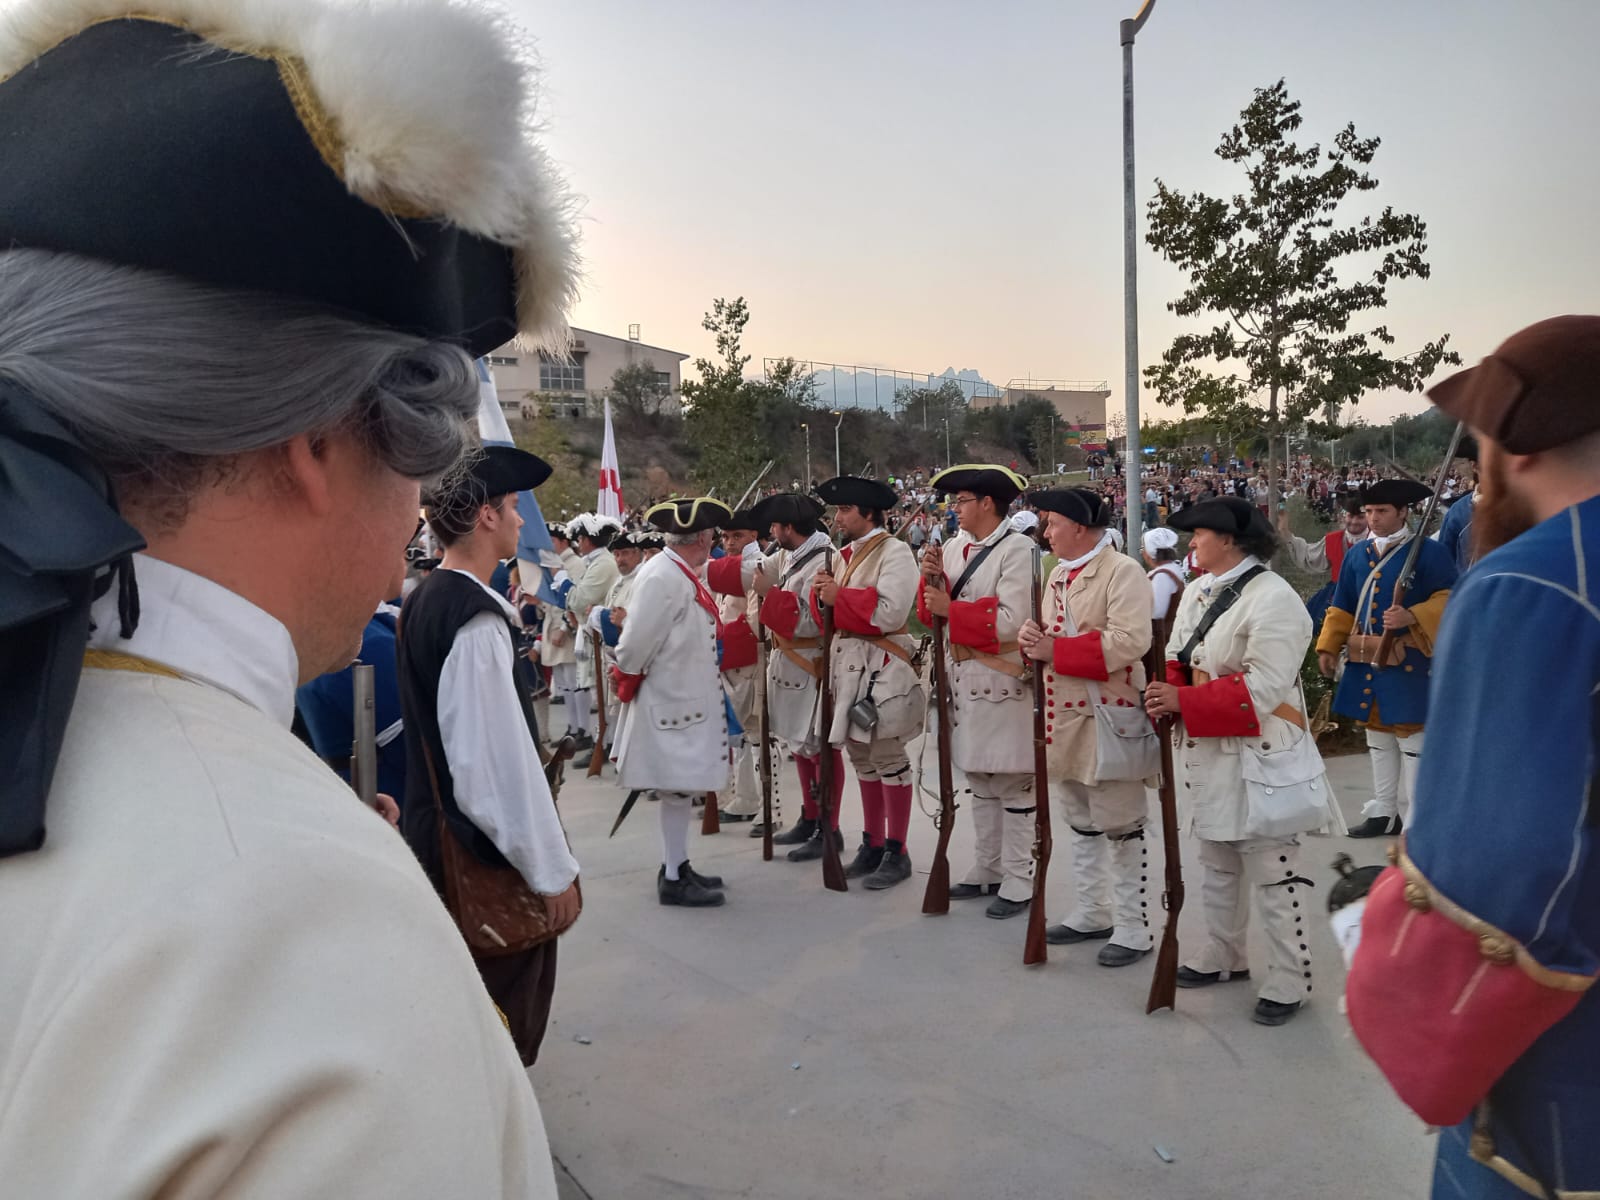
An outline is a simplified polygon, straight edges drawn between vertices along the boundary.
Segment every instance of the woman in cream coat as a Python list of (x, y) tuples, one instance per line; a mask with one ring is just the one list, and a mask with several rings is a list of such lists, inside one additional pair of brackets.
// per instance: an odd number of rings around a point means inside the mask
[[(1313, 631), (1304, 605), (1290, 584), (1263, 567), (1276, 548), (1276, 538), (1261, 512), (1244, 500), (1226, 497), (1194, 505), (1173, 517), (1173, 527), (1194, 532), (1192, 548), (1200, 576), (1185, 589), (1169, 642), (1166, 682), (1147, 687), (1147, 710), (1154, 716), (1174, 716), (1179, 797), (1189, 805), (1191, 832), (1200, 839), (1207, 941), (1179, 972), (1179, 986), (1199, 987), (1248, 977), (1246, 958), (1247, 895), (1252, 895), (1267, 944), (1267, 968), (1253, 1016), (1259, 1024), (1282, 1025), (1296, 1013), (1311, 991), (1311, 964), (1305, 927), (1310, 882), (1298, 873), (1299, 834), (1343, 827), (1306, 721), (1299, 674)], [(1183, 661), (1178, 661), (1210, 609), (1230, 604)], [(1273, 809), (1298, 796), (1299, 814)]]

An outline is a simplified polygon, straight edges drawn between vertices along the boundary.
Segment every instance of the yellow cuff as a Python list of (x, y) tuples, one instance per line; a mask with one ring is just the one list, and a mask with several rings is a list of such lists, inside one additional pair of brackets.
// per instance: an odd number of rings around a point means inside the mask
[(1446, 602), (1450, 593), (1448, 588), (1433, 594), (1418, 604), (1408, 607), (1416, 622), (1409, 629), (1412, 643), (1426, 656), (1431, 657)]
[(1317, 652), (1337, 655), (1344, 647), (1354, 626), (1354, 616), (1346, 611), (1333, 607), (1329, 607), (1316, 645)]

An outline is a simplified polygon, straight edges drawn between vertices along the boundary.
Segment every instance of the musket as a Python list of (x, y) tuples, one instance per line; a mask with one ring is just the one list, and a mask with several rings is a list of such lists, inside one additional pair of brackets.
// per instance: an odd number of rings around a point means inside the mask
[(363, 803), (369, 807), (376, 807), (377, 786), (376, 775), (376, 743), (374, 666), (357, 662), (352, 667), (353, 713), (353, 739), (350, 764), (350, 784)]
[(765, 862), (773, 859), (773, 770), (768, 705), (768, 634), (763, 625), (760, 630), (758, 687), (759, 699), (760, 771), (761, 775), (763, 835), (762, 856)]
[(925, 497), (902, 521), (900, 528), (894, 536), (902, 541), (908, 539), (912, 523), (926, 507), (929, 499)]
[(603, 660), (603, 640), (599, 631), (591, 631), (593, 650), (593, 668), (595, 677), (598, 705), (598, 732), (585, 777), (591, 778), (600, 776), (605, 758), (607, 726), (606, 677)]
[[(1163, 904), (1167, 914), (1146, 1007), (1147, 1015), (1163, 1008), (1174, 1009), (1179, 956), (1178, 924), (1185, 895), (1182, 871), (1171, 735), (1174, 719), (1168, 715), (1157, 722), (1157, 731), (1160, 741), (1160, 770), (1159, 791), (1164, 861), (1164, 883)], [(1153, 620), (1151, 648), (1146, 656), (1147, 679), (1153, 681), (1163, 678), (1170, 627), (1180, 596), (1174, 594), (1168, 613)]]
[[(819, 602), (821, 621), (819, 738), (821, 749), (816, 783), (819, 820), (823, 842), (823, 881), (826, 889), (839, 892), (848, 891), (832, 820), (834, 788), (833, 751), (829, 740), (833, 715), (833, 693), (831, 675), (831, 645), (833, 634), (832, 608)], [(830, 550), (827, 567), (828, 573), (832, 574), (832, 554)]]
[(947, 618), (933, 616), (931, 630), (932, 682), (935, 698), (938, 758), (938, 781), (940, 805), (936, 821), (938, 837), (921, 911), (926, 915), (943, 915), (949, 912), (950, 875), (948, 849), (954, 826), (956, 810), (950, 744), (951, 726), (946, 639)]
[[(1036, 833), (1034, 850), (1035, 866), (1032, 898), (1025, 944), (1024, 965), (1046, 963), (1046, 880), (1052, 849), (1052, 836), (1049, 811), (1049, 783), (1046, 736), (1045, 661), (1034, 659), (1034, 705), (1033, 724)], [(1042, 550), (1036, 543), (1032, 552), (1032, 616), (1035, 626), (1043, 629), (1042, 598)]]
[(720, 815), (718, 805), (717, 793), (713, 791), (705, 793), (701, 832), (703, 836), (716, 834), (720, 833)]
[(769, 460), (747, 488), (734, 508), (734, 512), (743, 509), (751, 494), (774, 465), (775, 460)]
[[(1392, 594), (1391, 607), (1403, 607), (1406, 595), (1413, 582), (1425, 533), (1439, 504), (1443, 488), (1465, 427), (1463, 423), (1458, 421), (1450, 441), (1432, 492), (1416, 533), (1408, 550)], [(1387, 660), (1399, 631), (1386, 628), (1381, 635), (1375, 663), (1381, 668)]]

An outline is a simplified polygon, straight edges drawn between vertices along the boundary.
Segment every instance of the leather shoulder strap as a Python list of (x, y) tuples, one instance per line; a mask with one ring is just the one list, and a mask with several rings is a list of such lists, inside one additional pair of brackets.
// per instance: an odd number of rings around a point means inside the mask
[(1239, 599), (1244, 589), (1252, 580), (1266, 572), (1265, 566), (1258, 564), (1232, 582), (1216, 599), (1203, 616), (1186, 644), (1177, 652), (1176, 659), (1185, 666), (1189, 666), (1193, 651), (1213, 626)]
[(967, 583), (981, 564), (1014, 530), (1008, 527), (1002, 535), (993, 542), (986, 545), (968, 561), (962, 574), (957, 580), (950, 591), (950, 600), (956, 601)]

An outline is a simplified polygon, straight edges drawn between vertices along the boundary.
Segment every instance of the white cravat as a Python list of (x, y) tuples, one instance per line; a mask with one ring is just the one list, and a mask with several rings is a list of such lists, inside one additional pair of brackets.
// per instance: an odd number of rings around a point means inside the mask
[(227, 691), (289, 729), (293, 720), (295, 691), (298, 681), (298, 657), (288, 631), (277, 619), (243, 597), (198, 574), (142, 553), (134, 555), (134, 571), (139, 593), (140, 619), (132, 638), (121, 638), (116, 586), (92, 604), (89, 648), (131, 655), (168, 666), (188, 678)]
[(1093, 548), (1085, 554), (1075, 559), (1062, 560), (1062, 565), (1066, 566), (1069, 572), (1078, 570), (1089, 562), (1113, 541), (1113, 534), (1111, 529), (1107, 528), (1102, 534), (1099, 540)]
[(1403, 527), (1394, 534), (1380, 537), (1373, 534), (1372, 540), (1380, 556), (1386, 553), (1392, 547), (1402, 544), (1410, 538), (1412, 532), (1409, 527)]
[(1208, 573), (1200, 579), (1199, 584), (1203, 595), (1209, 596), (1213, 589), (1219, 585), (1229, 583), (1240, 576), (1253, 567), (1261, 565), (1259, 559), (1252, 555), (1247, 555), (1240, 563), (1219, 576)]

